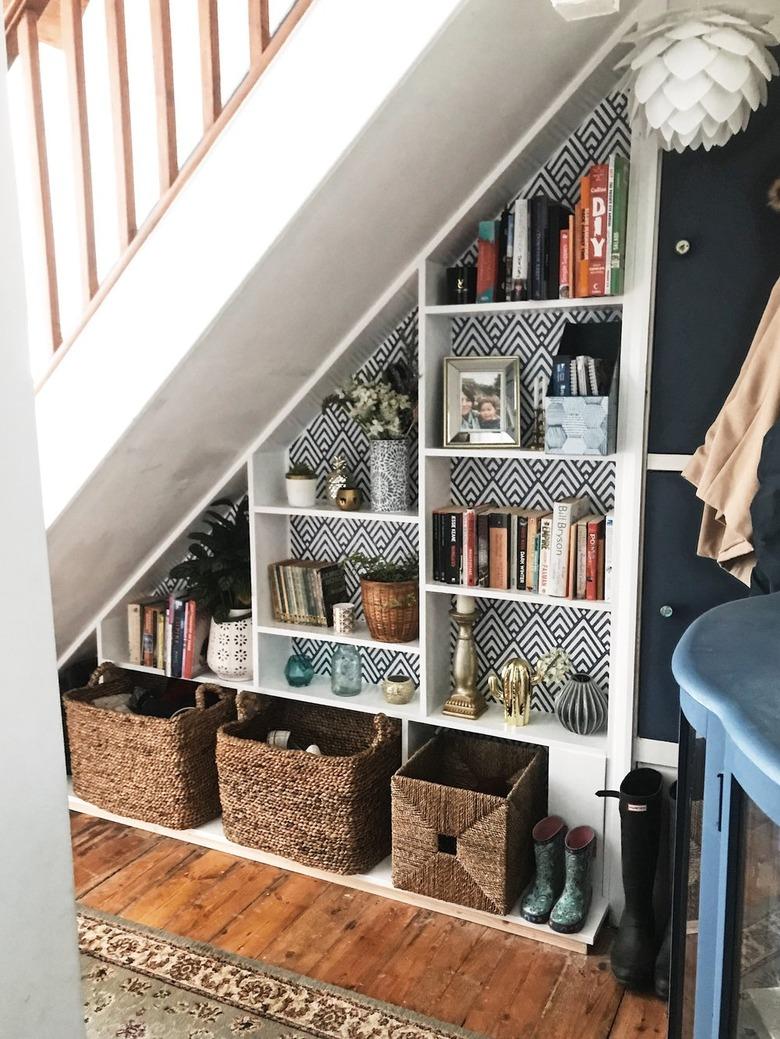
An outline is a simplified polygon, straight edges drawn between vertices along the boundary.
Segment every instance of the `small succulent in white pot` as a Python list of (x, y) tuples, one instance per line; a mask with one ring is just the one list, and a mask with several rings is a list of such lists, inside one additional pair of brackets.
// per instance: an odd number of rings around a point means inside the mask
[(306, 463), (295, 463), (290, 465), (285, 479), (288, 502), (291, 507), (313, 507), (316, 502), (317, 480), (315, 472)]

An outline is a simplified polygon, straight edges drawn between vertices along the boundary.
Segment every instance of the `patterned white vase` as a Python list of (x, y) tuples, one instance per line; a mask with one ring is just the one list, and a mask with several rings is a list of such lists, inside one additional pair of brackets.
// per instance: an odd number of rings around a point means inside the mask
[(243, 681), (249, 679), (251, 674), (250, 646), (251, 628), (251, 614), (247, 614), (246, 610), (231, 610), (229, 621), (218, 623), (212, 619), (210, 629), (207, 659), (208, 666), (217, 676), (225, 681)]
[(556, 701), (555, 712), (560, 722), (567, 730), (579, 735), (590, 735), (601, 731), (606, 725), (608, 713), (608, 703), (607, 696), (590, 676), (584, 673), (574, 673), (567, 681)]
[(408, 445), (406, 439), (370, 440), (370, 463), (371, 507), (375, 512), (403, 512), (409, 509), (409, 487)]

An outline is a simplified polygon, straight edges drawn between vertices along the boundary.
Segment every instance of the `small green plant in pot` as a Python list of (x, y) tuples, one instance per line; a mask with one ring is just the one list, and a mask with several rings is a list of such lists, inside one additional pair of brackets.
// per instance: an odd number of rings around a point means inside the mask
[(382, 642), (401, 643), (412, 641), (419, 636), (419, 573), (418, 560), (412, 555), (399, 562), (393, 562), (381, 556), (370, 557), (360, 553), (353, 553), (347, 559), (357, 571), (360, 577), (362, 603), (367, 625), (372, 638)]
[(199, 609), (211, 616), (207, 662), (212, 671), (225, 681), (243, 681), (250, 677), (251, 613), (251, 575), (249, 530), (248, 497), (244, 496), (237, 503), (225, 498), (213, 502), (203, 519), (206, 530), (191, 532), (187, 559), (172, 568), (170, 575), (173, 580), (183, 585), (185, 592), (195, 600)]
[(313, 507), (316, 502), (317, 479), (314, 470), (305, 463), (292, 463), (287, 471), (285, 480), (288, 503), (293, 507)]

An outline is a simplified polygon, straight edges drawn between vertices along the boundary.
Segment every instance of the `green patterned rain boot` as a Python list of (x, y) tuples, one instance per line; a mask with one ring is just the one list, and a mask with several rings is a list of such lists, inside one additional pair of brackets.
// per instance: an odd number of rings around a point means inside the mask
[(566, 878), (564, 890), (555, 905), (550, 915), (550, 928), (561, 933), (574, 933), (581, 930), (587, 918), (592, 894), (591, 867), (594, 856), (596, 839), (594, 830), (588, 826), (579, 826), (568, 832), (565, 842)]
[(564, 840), (566, 833), (566, 825), (561, 817), (549, 816), (537, 823), (532, 832), (534, 847), (536, 870), (535, 878), (523, 897), (521, 905), (521, 916), (532, 923), (546, 923), (558, 897), (563, 888), (565, 879), (564, 864)]

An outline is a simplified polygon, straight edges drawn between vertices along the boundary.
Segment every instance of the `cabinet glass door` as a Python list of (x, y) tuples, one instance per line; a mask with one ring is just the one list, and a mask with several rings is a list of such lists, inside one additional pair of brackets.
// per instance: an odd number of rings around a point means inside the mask
[(732, 994), (729, 1035), (741, 1039), (780, 1039), (780, 830), (745, 793), (741, 792), (741, 807), (737, 849), (737, 869), (734, 933), (736, 940), (732, 945), (734, 956), (731, 965), (731, 978), (723, 978)]

